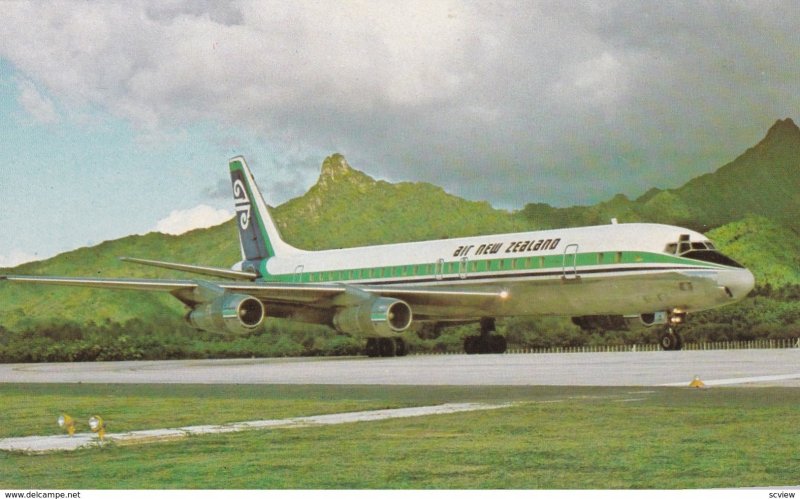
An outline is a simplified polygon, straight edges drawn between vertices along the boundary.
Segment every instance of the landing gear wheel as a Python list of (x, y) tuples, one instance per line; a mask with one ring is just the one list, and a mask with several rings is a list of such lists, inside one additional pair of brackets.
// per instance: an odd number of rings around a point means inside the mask
[(380, 353), (378, 342), (378, 338), (368, 338), (366, 343), (365, 354), (369, 357), (379, 357)]
[(464, 339), (464, 349), (465, 353), (470, 354), (470, 355), (480, 353), (480, 337), (473, 335), (474, 336), (469, 336)]
[(672, 328), (666, 328), (660, 339), (659, 343), (663, 350), (668, 351), (672, 351), (681, 350), (682, 346), (682, 339), (679, 333)]
[(489, 341), (481, 336), (476, 335), (472, 335), (465, 338), (464, 343), (464, 351), (468, 354), (482, 354), (489, 353), (490, 349)]
[(498, 354), (506, 353), (505, 352), (507, 348), (507, 341), (505, 337), (501, 335), (497, 334), (493, 334), (489, 336), (488, 347), (489, 353)]
[(399, 357), (406, 356), (408, 353), (408, 346), (403, 338), (394, 338), (395, 346), (395, 355)]
[(391, 357), (395, 356), (396, 352), (396, 344), (393, 338), (379, 338), (378, 341), (380, 356), (383, 357)]

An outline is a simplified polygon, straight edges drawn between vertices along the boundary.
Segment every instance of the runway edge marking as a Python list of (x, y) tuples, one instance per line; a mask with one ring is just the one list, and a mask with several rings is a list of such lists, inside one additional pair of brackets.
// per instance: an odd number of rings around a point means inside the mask
[[(440, 405), (366, 411), (299, 417), (275, 420), (263, 420), (239, 422), (220, 425), (199, 425), (168, 429), (157, 429), (105, 434), (105, 441), (123, 445), (131, 445), (182, 439), (190, 436), (270, 429), (320, 426), (403, 418), (476, 411), (501, 409), (511, 407), (513, 403), (493, 404), (471, 403), (449, 403)], [(0, 451), (15, 452), (26, 454), (44, 454), (54, 452), (72, 451), (84, 448), (100, 446), (104, 444), (92, 433), (80, 433), (73, 436), (63, 435), (16, 437), (0, 439)]]

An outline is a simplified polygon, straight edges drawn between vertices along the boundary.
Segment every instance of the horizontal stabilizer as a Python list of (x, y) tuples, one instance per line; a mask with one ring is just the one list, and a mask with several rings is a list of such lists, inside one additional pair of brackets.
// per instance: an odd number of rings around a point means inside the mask
[(152, 260), (127, 257), (119, 257), (121, 261), (174, 270), (229, 279), (246, 280), (254, 280), (259, 276), (256, 273), (222, 268), (175, 263)]

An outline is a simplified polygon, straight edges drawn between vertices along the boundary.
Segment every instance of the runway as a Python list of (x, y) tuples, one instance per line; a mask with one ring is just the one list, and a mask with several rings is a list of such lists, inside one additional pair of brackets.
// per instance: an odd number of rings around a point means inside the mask
[(392, 358), (311, 358), (106, 362), (80, 363), (0, 364), (0, 383), (36, 383), (251, 384), (314, 384), (437, 385), (594, 386), (686, 386), (697, 376), (708, 385), (760, 385), (800, 387), (800, 349), (704, 351), (484, 355), (439, 355)]

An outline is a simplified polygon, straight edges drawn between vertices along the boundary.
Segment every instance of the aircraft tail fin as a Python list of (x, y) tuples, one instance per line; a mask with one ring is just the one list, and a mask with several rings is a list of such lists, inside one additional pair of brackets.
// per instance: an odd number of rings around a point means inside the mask
[(242, 156), (238, 156), (231, 159), (229, 163), (237, 221), (243, 260), (248, 261), (257, 261), (300, 252), (302, 251), (284, 242), (270, 214), (267, 206), (250, 170)]

